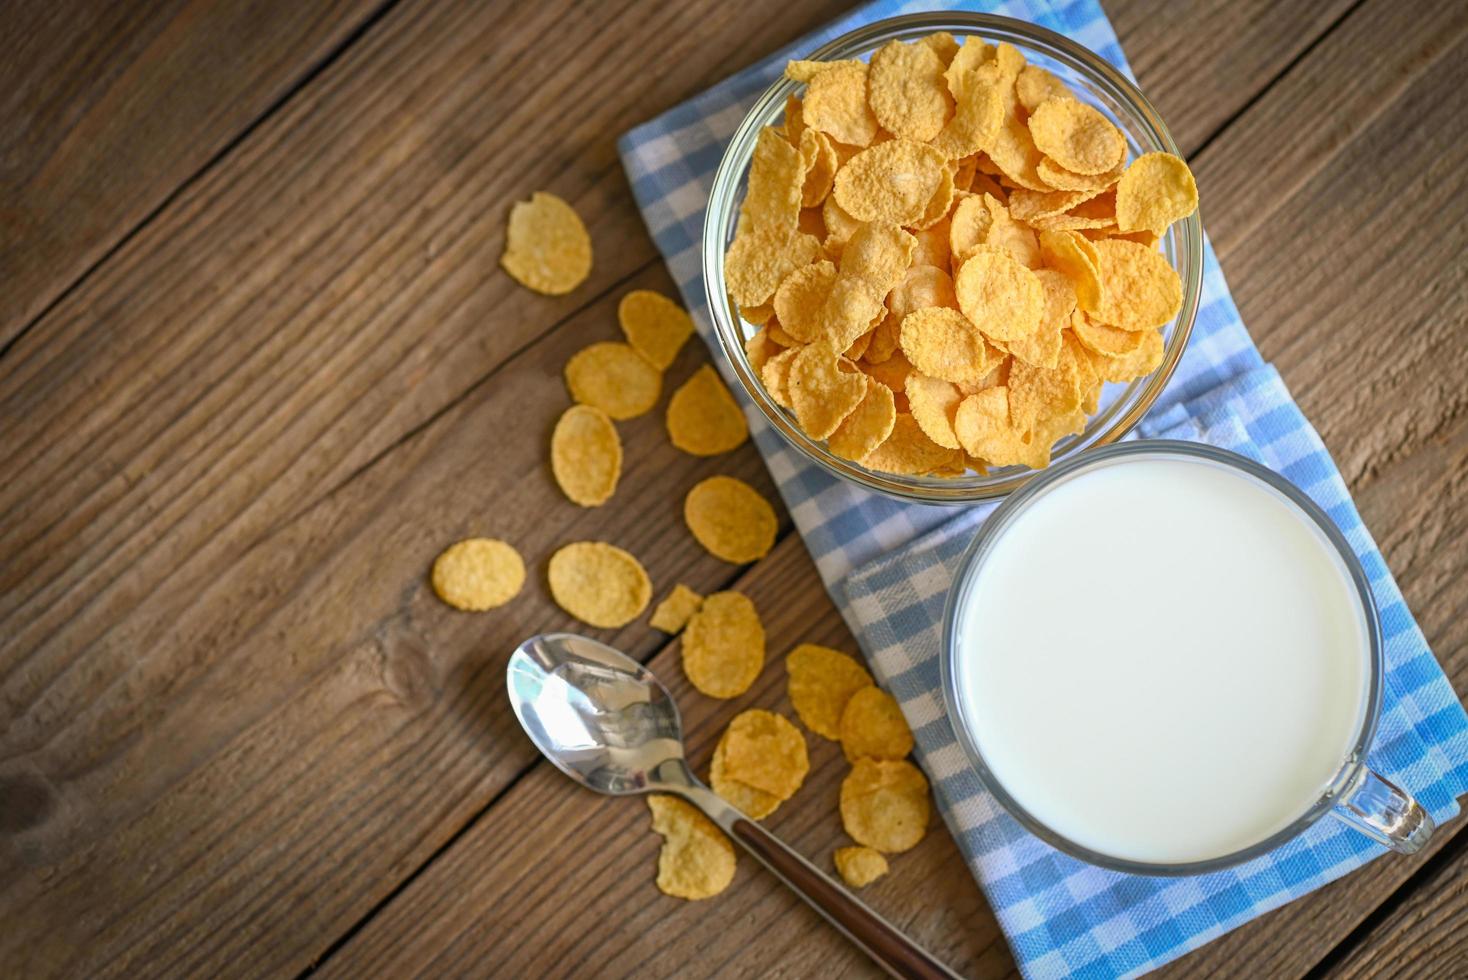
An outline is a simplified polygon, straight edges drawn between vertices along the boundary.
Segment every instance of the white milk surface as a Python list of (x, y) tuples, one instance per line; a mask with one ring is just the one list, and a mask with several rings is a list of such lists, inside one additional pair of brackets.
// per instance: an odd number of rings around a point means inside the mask
[(1257, 843), (1302, 815), (1328, 786), (1355, 741), (1369, 691), (1369, 650), (1365, 620), (1344, 564), (1315, 525), (1267, 485), (1228, 467), (1177, 457), (1127, 457), (1071, 477), (1032, 502), (998, 540), (970, 587), (959, 616), (956, 685), (982, 756), (1007, 791), (1037, 819), (1076, 843), (1113, 857), (1153, 863), (1182, 863), (1222, 856)]

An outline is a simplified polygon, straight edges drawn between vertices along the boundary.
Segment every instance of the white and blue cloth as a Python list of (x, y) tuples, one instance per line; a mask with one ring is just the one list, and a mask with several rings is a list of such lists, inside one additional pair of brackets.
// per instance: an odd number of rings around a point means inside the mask
[[(942, 610), (959, 558), (994, 504), (960, 510), (903, 503), (839, 482), (784, 442), (740, 391), (727, 365), (720, 364), (750, 418), (753, 435), (823, 578), (882, 684), (897, 698), (917, 738), (916, 756), (933, 783), (937, 802), (1028, 978), (1139, 976), (1378, 857), (1385, 849), (1330, 818), (1275, 851), (1236, 868), (1195, 877), (1162, 879), (1113, 873), (1067, 857), (1028, 833), (984, 790), (958, 744), (945, 711), (939, 669)], [(1206, 249), (1203, 301), (1187, 352), (1168, 388), (1138, 428), (1138, 436), (1194, 439), (1244, 453), (1281, 473), (1310, 495), (1337, 523), (1363, 564), (1380, 611), (1387, 669), (1382, 719), (1369, 758), (1373, 768), (1412, 793), (1440, 824), (1458, 813), (1457, 797), (1468, 791), (1468, 716), (1430, 650), (1355, 508), (1329, 454), (1271, 366), (1264, 363), (1240, 319), (1211, 248)], [(1114, 32), (1096, 0), (1015, 0), (1003, 3), (900, 3), (883, 0), (865, 5), (622, 137), (619, 147), (635, 198), (705, 340), (717, 350), (705, 301), (699, 254), (704, 210), (722, 151), (750, 105), (780, 74), (785, 63), (862, 24), (903, 13), (966, 7), (1032, 21), (1068, 36), (1128, 71)]]

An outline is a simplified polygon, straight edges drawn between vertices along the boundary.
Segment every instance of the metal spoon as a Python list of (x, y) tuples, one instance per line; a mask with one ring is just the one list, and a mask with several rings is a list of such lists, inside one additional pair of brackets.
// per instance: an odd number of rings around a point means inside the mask
[(576, 781), (610, 796), (657, 792), (679, 796), (696, 806), (893, 976), (917, 978), (954, 978), (953, 973), (856, 898), (697, 780), (685, 761), (679, 714), (674, 700), (650, 672), (618, 650), (581, 636), (562, 633), (537, 636), (523, 642), (509, 659), (506, 682), (513, 710), (533, 742), (551, 762)]

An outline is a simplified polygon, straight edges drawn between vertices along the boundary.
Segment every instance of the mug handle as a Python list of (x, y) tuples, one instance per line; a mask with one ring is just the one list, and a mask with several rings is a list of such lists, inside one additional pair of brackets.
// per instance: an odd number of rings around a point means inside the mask
[(1425, 846), (1435, 828), (1432, 818), (1413, 798), (1388, 780), (1363, 766), (1352, 784), (1348, 786), (1331, 812), (1338, 819), (1398, 853), (1413, 854)]

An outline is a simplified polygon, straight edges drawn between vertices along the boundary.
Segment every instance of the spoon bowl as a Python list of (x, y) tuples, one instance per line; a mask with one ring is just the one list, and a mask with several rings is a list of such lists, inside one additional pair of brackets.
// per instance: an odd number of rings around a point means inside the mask
[(664, 687), (641, 664), (613, 648), (573, 633), (537, 635), (521, 644), (511, 656), (506, 676), (511, 705), (523, 728), (542, 753), (563, 772), (592, 789), (612, 796), (644, 793), (686, 773), (680, 719), (677, 706)]

